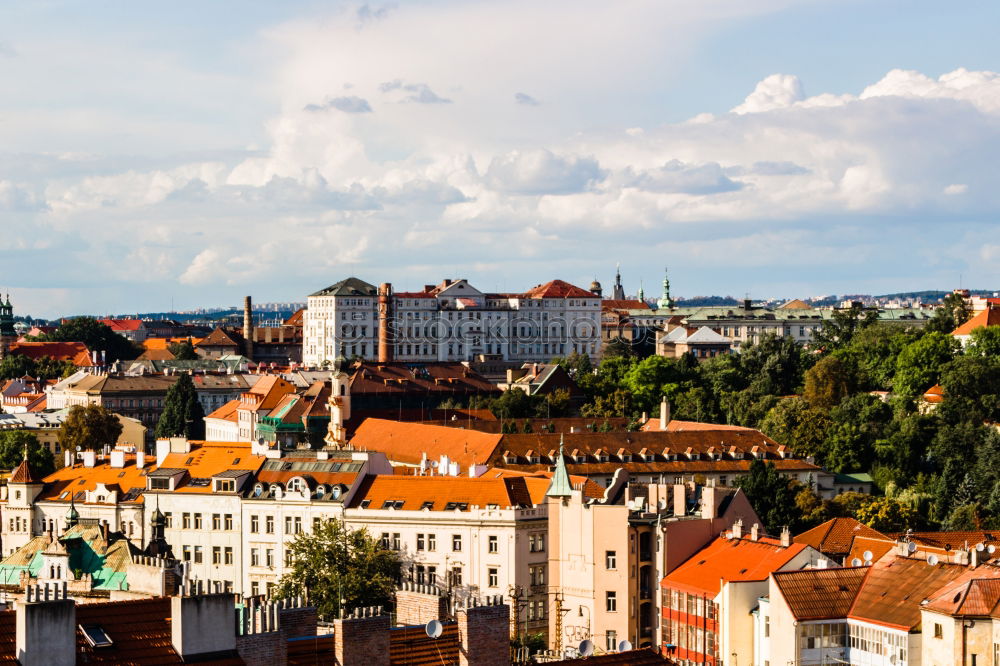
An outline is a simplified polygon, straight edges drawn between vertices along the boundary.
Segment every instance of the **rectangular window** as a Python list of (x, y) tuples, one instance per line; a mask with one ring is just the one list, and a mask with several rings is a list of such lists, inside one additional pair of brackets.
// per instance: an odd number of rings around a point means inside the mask
[(202, 529), (202, 513), (194, 513), (194, 529)]
[(259, 532), (259, 515), (250, 515), (250, 532), (255, 534)]
[(286, 515), (285, 520), (285, 534), (291, 534), (293, 530), (292, 523), (292, 517)]
[(191, 545), (183, 545), (182, 550), (182, 557), (183, 561), (187, 562), (191, 561)]
[(462, 550), (462, 537), (459, 533), (452, 536), (452, 549), (454, 552), (458, 552)]
[(232, 565), (234, 563), (233, 548), (231, 547), (224, 547), (224, 564), (228, 565)]
[(194, 546), (193, 559), (194, 563), (199, 564), (203, 562), (202, 547), (203, 546), (197, 545)]
[(233, 531), (233, 514), (225, 514), (224, 519), (224, 529), (228, 531)]
[(613, 570), (617, 568), (617, 562), (616, 551), (608, 550), (606, 553), (606, 569)]
[(490, 535), (488, 538), (488, 553), (498, 553), (498, 537), (495, 535)]
[(191, 525), (191, 514), (185, 511), (182, 515), (182, 529), (190, 529)]
[(251, 566), (260, 566), (260, 552), (258, 548), (251, 548)]
[(499, 583), (499, 570), (496, 568), (488, 568), (488, 586), (492, 588), (498, 587)]
[(269, 515), (265, 517), (265, 532), (268, 534), (274, 534), (274, 517)]
[(416, 550), (421, 551), (425, 550), (425, 534), (417, 534), (416, 539)]
[(606, 612), (617, 612), (617, 596), (615, 591), (606, 591)]
[(606, 633), (606, 650), (610, 652), (613, 651), (617, 651), (618, 647), (617, 634), (615, 630), (608, 630)]
[(165, 512), (164, 515), (165, 523), (165, 527), (167, 528), (171, 528), (172, 526), (172, 512)]
[(303, 530), (302, 529), (302, 517), (296, 516), (293, 521), (293, 534), (301, 534)]
[(392, 538), (392, 549), (398, 551), (402, 549), (401, 542), (401, 537), (400, 533), (393, 533)]
[(939, 623), (934, 623), (934, 638), (939, 639), (943, 638), (943, 626)]
[(390, 543), (390, 534), (383, 532), (381, 535), (380, 541), (381, 547), (385, 549), (389, 549), (391, 544)]
[(273, 549), (266, 549), (266, 566), (270, 568), (274, 567), (274, 553)]
[(436, 551), (436, 534), (427, 534), (427, 550), (432, 552)]
[(212, 564), (217, 565), (221, 564), (222, 557), (221, 556), (221, 547), (215, 546), (212, 549)]
[(216, 531), (221, 530), (221, 514), (212, 514), (212, 529)]

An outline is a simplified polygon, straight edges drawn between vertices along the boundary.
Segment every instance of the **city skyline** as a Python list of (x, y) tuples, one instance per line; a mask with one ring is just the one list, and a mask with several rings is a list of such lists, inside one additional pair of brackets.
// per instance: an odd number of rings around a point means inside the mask
[(746, 7), (731, 3), (532, 4), (438, 3), (241, 6), (108, 9), (61, 1), (0, 10), (0, 67), (13, 92), (0, 109), (0, 217), (4, 222), (4, 294), (9, 290), (19, 313), (49, 318), (69, 313), (180, 310), (217, 305), (252, 292), (259, 301), (296, 300), (343, 275), (375, 275), (401, 286), (446, 276), (467, 278), (489, 290), (523, 289), (556, 277), (585, 286), (595, 277), (605, 284), (620, 260), (630, 291), (656, 292), (666, 263), (677, 295), (728, 294), (766, 298), (838, 293), (886, 293), (996, 284), (994, 163), (1000, 92), (996, 46), (986, 35), (1000, 9), (963, 4), (943, 10), (928, 2), (772, 2)]

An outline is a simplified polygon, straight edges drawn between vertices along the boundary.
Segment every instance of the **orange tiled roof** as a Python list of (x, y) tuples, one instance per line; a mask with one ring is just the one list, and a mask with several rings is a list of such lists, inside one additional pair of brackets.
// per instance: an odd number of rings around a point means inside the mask
[(935, 531), (931, 532), (921, 532), (891, 533), (886, 536), (892, 539), (901, 539), (906, 538), (918, 544), (922, 549), (925, 547), (945, 549), (967, 549), (979, 543), (996, 544), (1000, 541), (1000, 531)]
[(939, 384), (935, 384), (924, 393), (922, 397), (925, 403), (940, 403), (944, 401), (944, 388)]
[(1000, 605), (1000, 568), (990, 565), (984, 565), (968, 570), (953, 582), (939, 590), (923, 608), (955, 616), (998, 616), (998, 605)]
[(109, 461), (101, 462), (91, 468), (85, 467), (80, 463), (58, 469), (44, 479), (46, 485), (38, 497), (38, 501), (57, 501), (69, 503), (75, 496), (77, 501), (83, 501), (82, 493), (95, 490), (98, 484), (102, 483), (109, 487), (114, 486), (123, 494), (128, 494), (132, 491), (136, 491), (134, 501), (142, 502), (141, 493), (146, 487), (145, 469), (136, 468), (134, 455), (126, 455), (125, 467), (121, 468), (112, 468)]
[(228, 331), (221, 327), (218, 327), (207, 336), (198, 342), (196, 346), (231, 346), (242, 347), (244, 343), (241, 335), (232, 331)]
[(56, 360), (69, 361), (78, 367), (89, 367), (93, 366), (88, 348), (81, 342), (17, 342), (11, 344), (9, 350), (10, 354), (20, 354), (36, 360), (46, 356)]
[(557, 279), (535, 287), (527, 291), (522, 295), (526, 298), (544, 299), (567, 298), (581, 298), (592, 299), (597, 298), (595, 294), (573, 285), (567, 282)]
[(766, 580), (772, 572), (778, 571), (808, 546), (795, 543), (783, 548), (778, 540), (766, 536), (754, 541), (749, 538), (729, 539), (718, 537), (709, 545), (695, 554), (663, 579), (661, 586), (696, 594), (706, 594), (713, 597), (720, 592), (722, 582)]
[(270, 411), (279, 404), (286, 394), (295, 392), (295, 386), (277, 375), (264, 375), (246, 392), (241, 396), (242, 408), (248, 408), (256, 410)]
[(149, 360), (157, 361), (172, 360), (176, 358), (174, 354), (167, 349), (153, 349), (147, 348), (136, 360), (140, 361)]
[(965, 566), (943, 563), (931, 566), (923, 559), (901, 557), (890, 554), (868, 567), (869, 571), (847, 617), (908, 631), (918, 629), (920, 625), (920, 602), (961, 576), (966, 570)]
[(895, 541), (888, 537), (857, 536), (853, 540), (850, 546), (849, 552), (844, 557), (845, 563), (849, 563), (856, 559), (864, 561), (864, 554), (869, 551), (872, 555), (872, 562), (879, 560), (895, 547)]
[(775, 572), (772, 577), (796, 620), (800, 621), (842, 618), (846, 616), (852, 605), (868, 572), (868, 567), (810, 569), (797, 571)]
[(601, 302), (602, 310), (652, 310), (645, 301), (637, 300), (620, 300), (606, 299)]
[(239, 398), (228, 402), (204, 417), (207, 418), (225, 420), (235, 422), (238, 420), (238, 416), (237, 411), (241, 404)]
[(982, 327), (996, 326), (1000, 325), (1000, 308), (990, 307), (972, 317), (967, 321), (952, 332), (952, 336), (961, 336), (970, 335), (974, 329)]
[(825, 554), (835, 557), (842, 557), (849, 553), (855, 537), (861, 536), (879, 539), (887, 539), (885, 535), (861, 523), (853, 518), (833, 518), (795, 537), (794, 542), (808, 545)]
[(39, 483), (39, 481), (32, 471), (27, 459), (28, 458), (24, 458), (13, 471), (9, 479), (9, 483), (13, 483), (32, 484)]
[(142, 342), (143, 346), (148, 350), (166, 350), (170, 345), (181, 342), (190, 341), (193, 345), (197, 345), (203, 338), (189, 337), (174, 337), (172, 338), (148, 338)]
[(426, 452), (428, 458), (435, 459), (443, 455), (465, 467), (478, 463), (486, 463), (497, 447), (501, 439), (501, 435), (441, 426), (434, 426), (369, 418), (359, 426), (351, 442), (353, 448), (383, 452), (390, 460), (408, 464), (419, 464), (422, 459), (422, 453)]
[[(666, 432), (695, 431), (727, 431), (760, 433), (756, 429), (740, 426), (699, 422), (685, 421), (673, 419), (668, 422)], [(660, 421), (658, 415), (655, 414), (642, 425), (641, 429), (645, 431), (660, 431)]]
[(287, 319), (283, 322), (283, 326), (304, 327), (304, 316), (305, 308), (300, 308)]
[[(434, 510), (445, 510), (446, 504), (451, 502), (467, 504), (464, 510), (470, 510), (474, 505), (484, 509), (489, 505), (495, 505), (501, 508), (529, 506), (535, 503), (535, 496), (525, 478), (510, 478), (498, 479), (461, 477), (377, 475), (366, 478), (352, 501), (351, 508), (360, 506), (363, 501), (368, 501), (367, 509), (382, 509), (386, 502), (402, 501), (403, 505), (396, 510), (419, 510), (426, 505)], [(529, 481), (541, 482), (547, 488), (549, 482), (539, 479)]]
[[(546, 485), (550, 483), (554, 473), (550, 471), (527, 472), (501, 468), (491, 468), (479, 478), (498, 478), (521, 477), (532, 479), (545, 479)], [(585, 476), (577, 475), (569, 475), (570, 483), (574, 489), (583, 491), (584, 499), (604, 499), (606, 488)], [(542, 503), (545, 499), (539, 499), (535, 504)], [(533, 500), (536, 498), (532, 493)]]
[[(254, 472), (258, 470), (265, 460), (264, 456), (252, 455), (250, 443), (232, 442), (192, 442), (192, 450), (188, 453), (169, 453), (160, 466), (161, 469), (185, 469), (192, 478), (210, 478), (228, 470), (243, 470)], [(174, 492), (200, 493), (209, 494), (213, 493), (211, 485), (193, 486), (188, 481)]]
[(135, 331), (142, 327), (143, 323), (141, 319), (99, 319), (100, 323), (104, 324), (116, 332), (121, 331)]

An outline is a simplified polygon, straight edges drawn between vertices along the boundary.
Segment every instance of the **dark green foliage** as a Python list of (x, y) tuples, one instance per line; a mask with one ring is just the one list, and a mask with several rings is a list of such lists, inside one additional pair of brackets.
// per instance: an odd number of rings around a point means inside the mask
[(90, 317), (77, 317), (68, 320), (53, 332), (39, 336), (35, 339), (40, 341), (83, 342), (90, 351), (105, 352), (108, 363), (118, 360), (125, 360), (134, 359), (142, 353), (143, 348), (129, 340), (113, 332), (110, 327)]
[(199, 358), (191, 341), (189, 339), (174, 343), (168, 346), (168, 350), (173, 354), (176, 360), (196, 360)]
[(951, 332), (969, 319), (971, 312), (964, 298), (959, 294), (951, 293), (942, 298), (942, 304), (926, 327), (928, 331), (946, 334)]
[(23, 460), (25, 443), (27, 443), (29, 464), (37, 479), (51, 474), (55, 468), (53, 453), (39, 443), (35, 436), (25, 431), (0, 431), (0, 470), (12, 470)]
[(846, 309), (834, 310), (830, 319), (824, 320), (819, 330), (813, 333), (811, 344), (812, 347), (829, 352), (842, 348), (850, 344), (857, 333), (876, 324), (878, 320), (878, 311), (855, 305)]
[(905, 346), (898, 355), (896, 363), (896, 372), (893, 382), (893, 392), (903, 396), (913, 396), (920, 395), (937, 382), (941, 371), (945, 365), (951, 361), (959, 349), (959, 343), (949, 335), (943, 333), (931, 332)]
[(305, 594), (322, 619), (332, 620), (357, 608), (375, 606), (390, 607), (394, 597), (394, 588), (400, 577), (401, 565), (398, 553), (369, 535), (365, 529), (350, 529), (341, 520), (332, 519), (323, 522), (310, 533), (299, 533), (287, 546), (292, 562), (290, 570), (279, 580), (275, 593), (281, 599)]
[(64, 450), (76, 451), (78, 447), (82, 450), (99, 450), (106, 446), (111, 447), (115, 446), (123, 428), (116, 415), (105, 407), (98, 405), (89, 405), (85, 407), (78, 405), (70, 407), (67, 416), (60, 427), (58, 441)]
[(36, 361), (27, 356), (19, 354), (12, 354), (4, 357), (0, 364), (0, 379), (13, 379), (27, 376), (42, 380), (59, 379), (69, 376), (76, 370), (76, 366), (70, 361), (61, 361), (45, 356), (41, 357)]
[(801, 515), (795, 503), (800, 486), (795, 482), (785, 478), (778, 473), (773, 463), (756, 459), (751, 462), (748, 475), (738, 479), (735, 484), (741, 488), (763, 522), (768, 533), (777, 534), (785, 525), (794, 530), (798, 528)]
[(200, 440), (204, 438), (205, 427), (204, 422), (204, 411), (197, 397), (197, 393), (190, 375), (182, 373), (179, 378), (167, 392), (164, 404), (164, 408), (156, 427), (155, 433), (157, 437), (169, 437), (180, 436), (190, 439)]

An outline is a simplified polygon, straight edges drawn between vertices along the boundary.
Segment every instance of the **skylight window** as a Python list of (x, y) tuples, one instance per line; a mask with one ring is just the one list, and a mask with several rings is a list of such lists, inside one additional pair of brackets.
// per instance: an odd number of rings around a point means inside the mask
[(434, 503), (434, 501), (426, 501), (422, 503), (421, 509), (425, 509), (429, 510), (433, 509)]
[(100, 625), (92, 624), (80, 625), (79, 627), (88, 643), (93, 647), (98, 648), (103, 648), (110, 647), (114, 644), (112, 640)]

